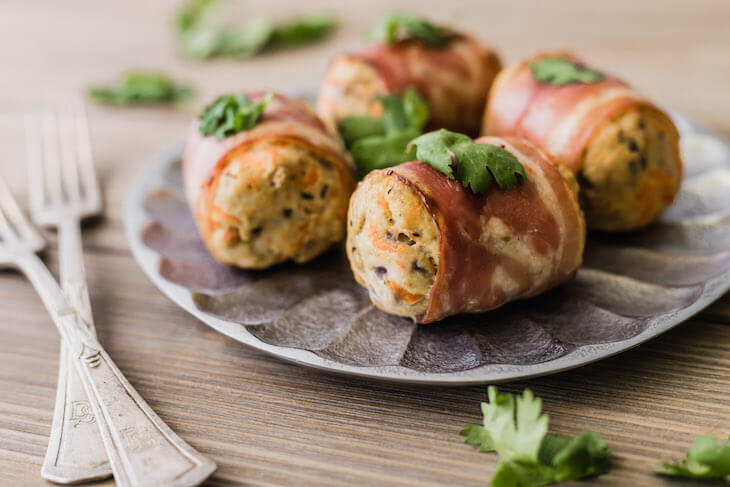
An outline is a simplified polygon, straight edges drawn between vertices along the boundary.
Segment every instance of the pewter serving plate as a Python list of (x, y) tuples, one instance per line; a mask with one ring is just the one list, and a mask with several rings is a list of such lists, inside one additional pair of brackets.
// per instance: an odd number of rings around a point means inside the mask
[(447, 385), (500, 382), (553, 373), (580, 366), (621, 352), (661, 334), (700, 311), (730, 288), (730, 147), (717, 136), (697, 127), (679, 114), (674, 116), (682, 134), (685, 175), (680, 196), (659, 222), (644, 231), (620, 235), (589, 235), (583, 267), (572, 281), (537, 298), (516, 302), (489, 313), (453, 317), (437, 324), (415, 325), (408, 320), (386, 314), (372, 307), (364, 290), (354, 282), (342, 248), (336, 248), (305, 266), (283, 265), (267, 271), (242, 271), (222, 266), (210, 256), (199, 237), (184, 199), (180, 163), (182, 142), (145, 168), (132, 187), (125, 206), (125, 227), (131, 250), (145, 273), (169, 298), (203, 322), (238, 341), (292, 362), (330, 371), (392, 381)]

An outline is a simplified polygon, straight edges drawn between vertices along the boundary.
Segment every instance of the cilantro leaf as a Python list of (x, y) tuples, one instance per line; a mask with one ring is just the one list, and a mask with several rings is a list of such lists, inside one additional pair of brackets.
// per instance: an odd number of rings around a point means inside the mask
[(351, 147), (357, 140), (372, 136), (384, 135), (386, 132), (383, 117), (361, 116), (349, 116), (340, 121), (339, 128), (339, 132), (347, 147)]
[(320, 40), (329, 35), (338, 25), (337, 19), (330, 14), (315, 14), (277, 23), (266, 17), (254, 16), (241, 23), (232, 25), (220, 25), (212, 15), (223, 3), (219, 0), (189, 0), (180, 11), (177, 18), (178, 34), (181, 50), (186, 56), (202, 59), (216, 57), (248, 57), (272, 47), (287, 47), (301, 45)]
[(272, 44), (279, 46), (295, 46), (317, 41), (326, 37), (332, 33), (338, 25), (338, 21), (332, 14), (326, 13), (322, 13), (302, 17), (293, 21), (285, 22), (275, 27), (272, 39)]
[(530, 63), (530, 68), (535, 79), (541, 82), (557, 86), (576, 83), (593, 83), (601, 80), (605, 77), (601, 72), (581, 66), (570, 60), (558, 57), (552, 58), (549, 57), (536, 60)]
[(183, 5), (177, 16), (176, 23), (180, 32), (188, 31), (196, 27), (202, 22), (205, 17), (209, 15), (213, 8), (217, 6), (219, 0), (190, 0)]
[(339, 124), (339, 132), (358, 166), (361, 177), (371, 170), (386, 168), (415, 158), (415, 153), (411, 150), (406, 150), (409, 142), (420, 135), (429, 115), (427, 105), (413, 88), (409, 88), (401, 95), (389, 95), (379, 98), (383, 108), (383, 117), (363, 116), (352, 116), (344, 118)]
[(252, 128), (256, 123), (273, 97), (273, 93), (268, 93), (260, 102), (251, 102), (245, 94), (222, 96), (205, 109), (200, 118), (199, 132), (205, 136), (214, 135), (221, 140), (236, 133)]
[(393, 133), (399, 131), (414, 129), (419, 130), (424, 126), (428, 118), (429, 113), (427, 104), (424, 102), (413, 88), (409, 88), (401, 95), (390, 95), (381, 97), (380, 100), (384, 110), (383, 121), (385, 127), (386, 133)]
[(467, 188), (478, 194), (486, 193), (494, 180), (501, 189), (511, 189), (519, 183), (518, 175), (524, 180), (528, 179), (524, 169), (515, 156), (503, 148), (492, 145), (478, 144), (466, 135), (456, 133), (443, 129), (422, 135), (411, 142), (411, 146), (415, 146), (417, 159), (430, 165), (453, 179), (456, 170), (456, 178)]
[(192, 93), (191, 88), (177, 84), (171, 78), (159, 73), (137, 72), (130, 72), (124, 76), (117, 85), (92, 87), (88, 91), (89, 96), (104, 103), (122, 106), (128, 105), (159, 104), (173, 103), (189, 97)]
[(427, 45), (435, 47), (445, 47), (452, 40), (453, 36), (449, 29), (435, 25), (421, 18), (405, 13), (390, 13), (381, 19), (370, 28), (366, 33), (366, 37), (375, 41), (383, 41), (389, 44), (393, 44), (401, 40), (411, 39), (419, 41)]
[(576, 438), (563, 437), (557, 441), (563, 442), (567, 439), (567, 443), (555, 453), (550, 463), (556, 470), (556, 478), (561, 481), (606, 473), (610, 465), (611, 452), (598, 433), (588, 431), (584, 431)]
[(384, 135), (378, 135), (366, 137), (355, 142), (349, 149), (358, 167), (360, 175), (363, 176), (373, 170), (386, 168), (404, 162), (415, 159), (415, 153), (411, 150), (404, 150), (408, 145), (409, 142), (421, 133), (416, 130), (407, 130)]
[(268, 18), (262, 17), (252, 17), (239, 26), (234, 27), (229, 30), (220, 31), (220, 43), (215, 54), (220, 56), (233, 57), (249, 57), (263, 50), (271, 41), (275, 32), (275, 26)]
[(480, 451), (496, 451), (499, 456), (499, 462), (492, 478), (492, 487), (535, 487), (605, 473), (609, 467), (611, 452), (597, 433), (585, 431), (575, 438), (561, 435), (547, 435), (548, 417), (541, 412), (541, 401), (527, 388), (521, 397), (499, 393), (496, 387), (489, 386), (489, 403), (482, 403), (484, 426), (468, 425), (459, 433), (466, 438), (465, 443), (482, 445)]
[(480, 444), (479, 451), (482, 452), (489, 452), (495, 450), (492, 446), (486, 429), (482, 426), (467, 423), (459, 433), (460, 435), (465, 437), (464, 443), (469, 444)]
[(718, 446), (714, 437), (705, 435), (698, 435), (683, 461), (679, 463), (663, 462), (663, 468), (654, 469), (655, 473), (667, 475), (695, 478), (719, 479), (730, 476), (730, 438), (726, 441), (720, 441)]

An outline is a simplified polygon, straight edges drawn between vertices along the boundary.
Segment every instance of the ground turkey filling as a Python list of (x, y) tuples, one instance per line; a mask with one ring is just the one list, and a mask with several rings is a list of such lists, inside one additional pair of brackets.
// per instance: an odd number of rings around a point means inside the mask
[(243, 147), (228, 156), (228, 164), (218, 180), (210, 216), (212, 227), (211, 243), (215, 254), (225, 262), (247, 268), (263, 268), (290, 259), (300, 263), (312, 259), (343, 236), (347, 201), (349, 189), (343, 188), (334, 164), (296, 140), (263, 139), (250, 146)]
[(593, 139), (584, 153), (579, 180), (581, 187), (581, 197), (589, 227), (605, 230), (628, 230), (646, 225), (657, 217), (665, 207), (669, 205), (676, 193), (681, 175), (681, 166), (673, 149), (677, 143), (674, 131), (653, 112), (643, 109), (626, 112), (605, 125)]
[(439, 243), (439, 231), (433, 218), (414, 189), (404, 183), (393, 175), (388, 176), (384, 172), (378, 171), (370, 174), (359, 186), (352, 197), (348, 217), (347, 250), (356, 279), (368, 289), (375, 304), (393, 314), (412, 317), (424, 313), (428, 306), (428, 296), (438, 268)]
[(385, 93), (385, 88), (376, 71), (364, 61), (348, 57), (342, 57), (335, 61), (329, 69), (318, 104), (318, 113), (335, 129), (339, 120), (352, 115), (367, 115), (378, 116), (382, 115), (382, 106), (378, 98)]

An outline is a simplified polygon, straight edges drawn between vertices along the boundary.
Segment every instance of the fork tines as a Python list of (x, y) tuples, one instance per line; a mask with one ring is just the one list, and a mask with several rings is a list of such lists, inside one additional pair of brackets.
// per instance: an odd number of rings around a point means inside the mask
[(0, 243), (7, 245), (22, 245), (27, 247), (34, 252), (41, 250), (45, 245), (45, 241), (41, 236), (32, 226), (24, 216), (6, 185), (2, 179), (0, 179)]
[(46, 226), (58, 224), (59, 214), (65, 210), (77, 217), (83, 218), (97, 214), (101, 208), (100, 194), (93, 163), (88, 125), (83, 105), (75, 100), (58, 105), (56, 110), (47, 109), (35, 115), (26, 115), (26, 131), (28, 150), (28, 168), (31, 212), (36, 223)]

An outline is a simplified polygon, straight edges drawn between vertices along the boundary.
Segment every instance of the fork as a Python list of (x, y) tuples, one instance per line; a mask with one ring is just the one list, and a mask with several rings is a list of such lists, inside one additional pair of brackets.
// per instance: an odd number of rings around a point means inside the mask
[[(86, 393), (80, 401), (88, 401), (88, 407), (70, 411), (70, 418), (94, 418), (118, 486), (158, 485), (163, 486), (186, 486), (199, 484), (215, 470), (215, 464), (200, 454), (181, 439), (156, 415), (127, 381), (101, 346), (90, 327), (91, 315), (83, 272), (79, 225), (82, 216), (100, 206), (98, 187), (96, 191), (87, 183), (96, 179), (85, 170), (91, 165), (88, 134), (79, 133), (78, 129), (86, 129), (83, 114), (78, 108), (70, 109), (60, 117), (47, 112), (43, 117), (41, 137), (28, 117), (29, 157), (43, 171), (29, 173), (46, 179), (42, 185), (49, 188), (49, 197), (32, 195), (31, 200), (34, 207), (39, 220), (58, 218), (61, 270), (72, 279), (66, 279), (68, 291), (61, 289), (35, 252), (41, 248), (43, 241), (24, 218), (6, 187), (0, 182), (0, 263), (13, 264), (28, 276), (51, 314), (67, 348), (66, 354)], [(76, 133), (76, 151), (64, 141), (53, 139), (60, 134), (70, 135)], [(68, 123), (72, 120), (76, 128), (58, 125)], [(87, 446), (83, 437), (77, 443)], [(90, 321), (84, 321), (84, 312)], [(66, 415), (60, 414), (61, 423)], [(63, 255), (75, 253), (68, 258)]]
[[(76, 103), (68, 105), (57, 115), (50, 111), (44, 112), (39, 119), (26, 115), (26, 129), (30, 206), (31, 216), (36, 225), (58, 228), (61, 286), (66, 296), (91, 332), (95, 334), (84, 268), (80, 231), (81, 219), (97, 215), (101, 212), (101, 199), (91, 154), (88, 128), (84, 112)], [(112, 474), (96, 422), (81, 382), (62, 341), (60, 349), (57, 392), (50, 438), (41, 470), (42, 477), (57, 483), (76, 483), (105, 478)]]

